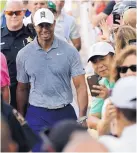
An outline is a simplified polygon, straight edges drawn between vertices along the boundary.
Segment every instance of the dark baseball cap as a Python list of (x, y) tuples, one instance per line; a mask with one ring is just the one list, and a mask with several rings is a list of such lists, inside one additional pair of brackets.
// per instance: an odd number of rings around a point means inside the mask
[(54, 9), (52, 10), (56, 12), (56, 7), (55, 3), (51, 2), (53, 1), (48, 1), (48, 9)]

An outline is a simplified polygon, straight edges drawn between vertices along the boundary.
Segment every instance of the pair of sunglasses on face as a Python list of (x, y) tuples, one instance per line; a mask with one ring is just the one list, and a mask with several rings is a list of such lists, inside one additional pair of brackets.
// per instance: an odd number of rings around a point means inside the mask
[(23, 11), (24, 10), (20, 10), (16, 11), (5, 11), (5, 14), (11, 16), (13, 16), (15, 14), (17, 16), (21, 15)]
[(137, 65), (130, 65), (132, 66), (127, 67), (129, 66), (122, 66), (117, 68), (119, 73), (126, 73), (128, 70), (129, 68), (132, 72), (136, 72)]

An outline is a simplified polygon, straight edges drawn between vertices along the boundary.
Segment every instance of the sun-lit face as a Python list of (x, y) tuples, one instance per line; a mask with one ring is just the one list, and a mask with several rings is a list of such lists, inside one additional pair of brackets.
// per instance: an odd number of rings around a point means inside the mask
[(56, 11), (59, 12), (61, 11), (64, 6), (65, 2), (65, 0), (56, 0), (54, 1), (56, 5)]
[(109, 77), (110, 73), (111, 64), (113, 59), (114, 58), (110, 55), (105, 55), (107, 56), (101, 56), (96, 58), (96, 60), (92, 62), (93, 68), (96, 73), (101, 77)]
[[(14, 29), (15, 28), (15, 29), (18, 29), (18, 27), (20, 28), (21, 27), (23, 26), (23, 18), (25, 14), (25, 12), (23, 11), (23, 5), (20, 2), (17, 1), (13, 3), (10, 3), (7, 6), (5, 10), (6, 24), (7, 24), (7, 26), (9, 29)], [(12, 13), (12, 12), (16, 12), (16, 13)], [(17, 10), (18, 12), (16, 12)]]
[(50, 41), (54, 36), (54, 31), (55, 23), (53, 24), (46, 23), (42, 23), (37, 26), (35, 28), (38, 38), (39, 41)]
[(45, 0), (32, 0), (34, 1), (30, 1), (29, 4), (29, 9), (31, 12), (33, 16), (35, 12), (39, 9), (43, 8), (47, 8), (47, 1)]
[[(137, 60), (135, 55), (128, 55), (130, 56), (126, 57), (122, 65), (120, 66), (124, 67), (122, 66), (130, 67), (132, 65), (136, 65), (136, 60)], [(127, 72), (125, 73), (120, 73), (120, 77), (123, 78), (121, 77), (132, 76), (136, 76), (136, 72), (134, 72), (130, 69), (128, 68)]]

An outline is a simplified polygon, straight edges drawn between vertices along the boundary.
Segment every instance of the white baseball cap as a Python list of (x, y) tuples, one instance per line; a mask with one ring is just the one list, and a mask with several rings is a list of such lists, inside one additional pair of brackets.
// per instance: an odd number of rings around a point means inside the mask
[(40, 24), (41, 23), (48, 23), (53, 24), (54, 22), (54, 15), (53, 14), (49, 9), (45, 8), (40, 8), (42, 9), (38, 9), (35, 13), (33, 19), (34, 25), (36, 26)]
[(115, 85), (112, 91), (112, 95), (110, 99), (111, 99), (112, 103), (118, 108), (136, 109), (136, 76), (127, 76), (129, 77), (125, 77), (118, 80)]
[(88, 57), (88, 62), (91, 57), (99, 55), (100, 56), (105, 56), (109, 53), (111, 53), (109, 52), (115, 53), (114, 49), (109, 43), (105, 42), (98, 42), (94, 44), (90, 47), (90, 51)]

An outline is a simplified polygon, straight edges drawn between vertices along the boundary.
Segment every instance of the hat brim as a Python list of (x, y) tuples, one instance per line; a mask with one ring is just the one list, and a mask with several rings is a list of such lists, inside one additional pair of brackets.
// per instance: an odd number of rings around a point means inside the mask
[(53, 21), (54, 22), (47, 20), (42, 20), (40, 21), (36, 23), (35, 22), (35, 26), (37, 26), (42, 23), (48, 23), (53, 24), (55, 22)]

